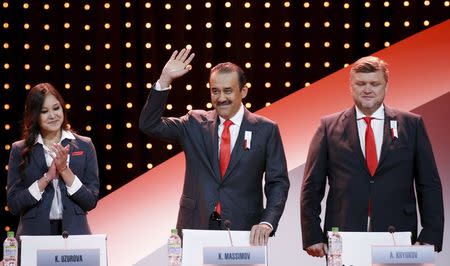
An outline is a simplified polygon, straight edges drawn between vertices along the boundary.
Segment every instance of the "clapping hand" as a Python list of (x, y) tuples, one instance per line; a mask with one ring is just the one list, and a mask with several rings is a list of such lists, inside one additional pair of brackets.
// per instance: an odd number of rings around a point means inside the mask
[(47, 172), (47, 177), (51, 179), (51, 180), (53, 179), (57, 179), (58, 177), (57, 173), (56, 168), (55, 162), (53, 161)]
[(184, 75), (192, 69), (192, 65), (189, 65), (195, 55), (194, 53), (190, 54), (190, 49), (183, 48), (179, 53), (176, 49), (172, 54), (172, 55), (165, 65), (162, 71), (161, 75), (159, 79), (160, 85), (163, 88), (169, 87), (173, 80), (180, 77)]
[[(53, 161), (48, 169), (48, 170), (43, 176), (43, 177), (38, 180), (38, 183), (39, 191), (43, 192), (44, 190), (51, 181), (59, 178), (57, 171), (55, 160), (53, 160)], [(51, 152), (50, 154), (52, 156), (53, 156)]]
[(59, 143), (55, 143), (51, 148), (54, 154), (50, 154), (53, 158), (53, 162), (56, 166), (56, 170), (60, 173), (67, 169), (67, 161), (69, 150), (69, 145), (68, 145), (64, 147), (60, 144)]

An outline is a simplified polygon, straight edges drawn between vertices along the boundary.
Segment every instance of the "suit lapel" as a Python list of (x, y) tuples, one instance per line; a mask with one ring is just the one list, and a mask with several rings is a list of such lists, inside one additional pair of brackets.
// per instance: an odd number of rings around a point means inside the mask
[(70, 145), (69, 148), (69, 155), (70, 153), (73, 149), (74, 146), (77, 146), (76, 143), (75, 139), (69, 139), (65, 138), (67, 139), (62, 140), (61, 145), (64, 147), (68, 145)]
[[(40, 144), (35, 144), (32, 149), (34, 150), (31, 152), (30, 165), (32, 164), (36, 164), (42, 171), (42, 172), (46, 172), (49, 170), (48, 169), (45, 157), (44, 149), (42, 145)], [(32, 162), (33, 160), (34, 162), (34, 163)]]
[(78, 150), (78, 145), (76, 139), (64, 139), (61, 143), (62, 146), (64, 147), (68, 145), (69, 145), (69, 149), (68, 154), (69, 165), (71, 165), (72, 160), (71, 155), (74, 150)]
[(345, 134), (344, 139), (346, 138), (349, 142), (351, 148), (355, 154), (359, 164), (363, 166), (365, 170), (369, 173), (369, 169), (368, 169), (366, 164), (364, 155), (361, 148), (360, 139), (358, 132), (356, 117), (356, 110), (354, 106), (346, 111), (342, 119), (343, 127), (345, 130)]
[(223, 179), (227, 178), (233, 170), (237, 164), (244, 153), (244, 139), (245, 131), (252, 131), (252, 130), (257, 122), (253, 115), (246, 109), (244, 107), (244, 114), (242, 122), (240, 127), (238, 136), (235, 143), (231, 154), (230, 161), (224, 176)]
[(218, 117), (216, 112), (211, 112), (210, 115), (204, 125), (208, 133), (209, 134), (202, 134), (205, 144), (206, 149), (207, 147), (208, 158), (214, 175), (219, 182), (220, 180), (219, 162), (218, 157)]
[(378, 164), (377, 170), (377, 172), (380, 167), (385, 159), (388, 153), (389, 148), (393, 141), (390, 130), (390, 122), (395, 119), (395, 112), (390, 108), (385, 105), (384, 111), (385, 113), (384, 129), (383, 134), (383, 141), (381, 149), (381, 152)]

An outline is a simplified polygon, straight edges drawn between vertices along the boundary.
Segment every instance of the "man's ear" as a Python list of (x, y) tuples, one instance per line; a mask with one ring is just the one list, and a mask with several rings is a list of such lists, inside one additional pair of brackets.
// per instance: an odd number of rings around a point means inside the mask
[(247, 95), (248, 91), (248, 87), (245, 85), (244, 85), (241, 90), (241, 96), (243, 100)]

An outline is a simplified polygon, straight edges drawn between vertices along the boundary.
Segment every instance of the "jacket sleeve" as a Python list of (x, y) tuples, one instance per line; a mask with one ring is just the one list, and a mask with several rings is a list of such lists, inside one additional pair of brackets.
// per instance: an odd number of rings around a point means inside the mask
[(277, 125), (274, 125), (267, 143), (266, 158), (265, 183), (264, 189), (267, 200), (267, 204), (262, 216), (262, 221), (269, 222), (273, 227), (272, 235), (275, 233), (278, 226), (279, 221), (284, 210), (290, 184), (287, 171), (287, 165), (284, 150), (280, 133)]
[(90, 139), (88, 139), (86, 149), (85, 151), (87, 155), (84, 163), (83, 176), (78, 177), (83, 184), (79, 190), (69, 197), (85, 211), (89, 211), (95, 208), (98, 200), (99, 194), (99, 178), (98, 165), (95, 147)]
[(420, 117), (417, 121), (416, 148), (414, 161), (415, 169), (414, 167), (416, 188), (421, 224), (423, 228), (418, 237), (418, 241), (434, 245), (437, 252), (442, 250), (444, 223), (444, 213), (443, 204), (442, 187), (438, 171), (436, 165), (431, 144), (424, 126), (423, 120)]
[(301, 191), (300, 202), (301, 224), (303, 247), (305, 249), (310, 246), (324, 241), (323, 231), (320, 225), (321, 223), (320, 215), (321, 211), (321, 202), (324, 196), (327, 174), (327, 146), (326, 127), (325, 120), (322, 119), (321, 123), (312, 140), (310, 146), (305, 167)]
[(170, 90), (160, 91), (155, 90), (152, 88), (147, 99), (147, 101), (142, 110), (140, 115), (139, 122), (139, 127), (142, 132), (150, 136), (170, 141), (174, 141), (179, 140), (185, 129), (184, 127), (184, 123), (187, 119), (187, 115), (180, 118), (172, 117), (162, 117)]
[(21, 149), (17, 142), (12, 145), (8, 166), (7, 183), (7, 204), (9, 209), (12, 214), (17, 216), (36, 205), (38, 202), (32, 195), (29, 191), (28, 187), (23, 178), (19, 169), (19, 166), (22, 160), (21, 155)]

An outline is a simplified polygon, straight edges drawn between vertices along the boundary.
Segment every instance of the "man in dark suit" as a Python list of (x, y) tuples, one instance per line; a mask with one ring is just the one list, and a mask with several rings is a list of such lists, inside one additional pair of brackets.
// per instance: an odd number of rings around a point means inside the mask
[[(397, 231), (412, 231), (412, 242), (418, 244), (434, 244), (436, 251), (440, 251), (442, 247), (444, 220), (442, 189), (430, 142), (421, 117), (415, 114), (394, 109), (383, 104), (388, 81), (388, 70), (385, 62), (378, 58), (369, 56), (360, 59), (354, 63), (350, 71), (350, 87), (355, 106), (339, 113), (324, 117), (312, 140), (305, 168), (301, 197), (301, 221), (303, 246), (309, 255), (323, 257), (326, 253), (326, 231), (330, 231), (332, 227), (338, 227), (342, 231), (370, 231), (379, 232), (388, 231), (388, 226), (394, 226)], [(329, 184), (324, 229), (320, 225), (321, 202), (323, 198), (327, 179)], [(416, 201), (418, 204), (423, 228), (418, 236)]]
[[(166, 64), (158, 81), (151, 90), (140, 117), (140, 129), (150, 136), (178, 142), (182, 145), (186, 159), (186, 171), (177, 224), (177, 229), (221, 229), (224, 225), (221, 221), (230, 220), (232, 230), (251, 230), (250, 242), (255, 245), (267, 245), (268, 237), (275, 232), (284, 209), (289, 187), (285, 155), (278, 127), (274, 122), (248, 111), (242, 104), (242, 99), (246, 97), (248, 89), (245, 85), (245, 75), (241, 68), (231, 63), (222, 63), (212, 69), (209, 82), (211, 95), (211, 101), (214, 107), (213, 111), (193, 110), (179, 118), (162, 116), (173, 80), (186, 74), (191, 68), (189, 64), (195, 55), (183, 48), (178, 54), (176, 50)], [(265, 181), (264, 190), (267, 199), (266, 208), (263, 207), (263, 177)]]

